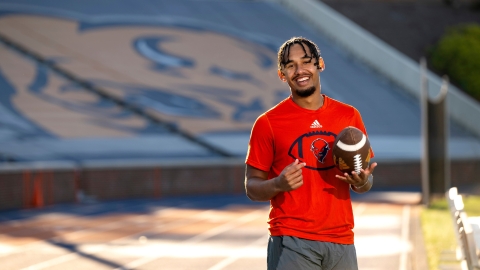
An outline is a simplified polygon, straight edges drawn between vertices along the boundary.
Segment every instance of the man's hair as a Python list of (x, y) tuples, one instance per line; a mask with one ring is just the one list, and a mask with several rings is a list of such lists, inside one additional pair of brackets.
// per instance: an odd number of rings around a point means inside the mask
[(308, 57), (306, 48), (304, 47), (307, 46), (311, 53), (311, 58), (315, 58), (315, 65), (319, 68), (320, 51), (317, 45), (313, 42), (303, 37), (293, 37), (288, 40), (279, 48), (278, 55), (278, 60), (277, 64), (279, 70), (286, 65), (289, 60), (289, 52), (292, 45), (297, 44), (301, 45), (305, 53), (305, 56)]

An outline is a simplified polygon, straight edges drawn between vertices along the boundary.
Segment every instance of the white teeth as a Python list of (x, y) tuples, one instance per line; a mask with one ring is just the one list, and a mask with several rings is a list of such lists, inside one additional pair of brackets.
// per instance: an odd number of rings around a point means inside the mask
[(305, 77), (303, 78), (301, 78), (296, 81), (302, 82), (307, 80), (309, 78)]

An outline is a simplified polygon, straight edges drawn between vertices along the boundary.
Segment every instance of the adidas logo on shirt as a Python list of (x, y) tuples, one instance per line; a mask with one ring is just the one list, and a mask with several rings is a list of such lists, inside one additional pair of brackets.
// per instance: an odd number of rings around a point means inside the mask
[(317, 121), (319, 120), (315, 120), (311, 125), (310, 128), (322, 128), (322, 125)]

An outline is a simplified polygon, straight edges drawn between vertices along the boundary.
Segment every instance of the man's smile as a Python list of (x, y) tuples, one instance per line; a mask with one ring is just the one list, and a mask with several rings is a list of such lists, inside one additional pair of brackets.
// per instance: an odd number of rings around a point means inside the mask
[(310, 77), (308, 76), (300, 76), (295, 80), (299, 86), (305, 86), (309, 83), (310, 79)]

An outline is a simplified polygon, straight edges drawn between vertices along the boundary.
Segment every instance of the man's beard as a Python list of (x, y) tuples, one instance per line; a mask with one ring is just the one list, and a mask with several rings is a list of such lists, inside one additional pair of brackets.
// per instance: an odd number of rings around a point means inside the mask
[(295, 89), (296, 94), (301, 97), (308, 97), (312, 95), (316, 90), (315, 86), (313, 86), (304, 90), (301, 90)]

